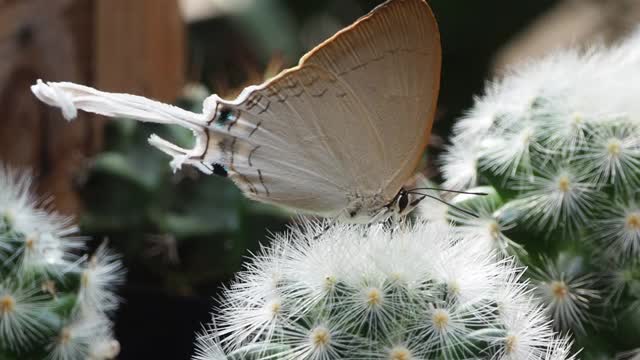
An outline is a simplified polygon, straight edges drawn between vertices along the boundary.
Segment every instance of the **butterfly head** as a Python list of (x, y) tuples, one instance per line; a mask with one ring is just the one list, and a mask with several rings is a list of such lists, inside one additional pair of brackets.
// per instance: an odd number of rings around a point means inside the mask
[(351, 206), (347, 209), (346, 215), (344, 221), (350, 223), (361, 223), (361, 224), (382, 222), (390, 218), (398, 219), (404, 217), (417, 207), (417, 206), (425, 197), (424, 195), (415, 193), (401, 188), (395, 196), (390, 200), (384, 201), (377, 196), (360, 198), (352, 202)]
[(421, 201), (425, 199), (426, 196), (409, 191), (403, 188), (401, 188), (397, 194), (391, 202), (387, 206), (389, 212), (391, 217), (398, 218), (403, 217), (407, 215), (416, 208)]

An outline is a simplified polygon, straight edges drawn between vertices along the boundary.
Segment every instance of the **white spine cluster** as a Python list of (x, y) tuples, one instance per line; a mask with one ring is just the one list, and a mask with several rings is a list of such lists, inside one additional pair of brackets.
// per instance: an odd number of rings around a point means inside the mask
[[(541, 232), (550, 232), (561, 226), (571, 231), (597, 219), (598, 209), (606, 198), (625, 199), (636, 195), (640, 173), (640, 104), (638, 100), (640, 71), (639, 44), (640, 32), (622, 44), (612, 49), (595, 49), (586, 52), (566, 51), (520, 67), (499, 81), (490, 85), (484, 97), (477, 99), (476, 104), (455, 126), (451, 144), (442, 160), (442, 172), (445, 178), (445, 186), (462, 190), (489, 182), (495, 185), (520, 194), (521, 213), (533, 228)], [(622, 254), (638, 246), (628, 243), (628, 238), (615, 247)]]
[(113, 338), (111, 323), (105, 315), (117, 306), (117, 299), (113, 293), (114, 287), (123, 281), (123, 269), (119, 259), (102, 246), (89, 258), (79, 256), (78, 251), (83, 249), (85, 240), (74, 235), (77, 231), (69, 219), (45, 209), (44, 204), (33, 195), (30, 174), (16, 171), (0, 164), (0, 357), (11, 359), (32, 358), (46, 358), (54, 360), (88, 359), (101, 360), (114, 358), (119, 353), (119, 345)]
[(459, 196), (451, 200), (457, 205), (478, 214), (478, 218), (451, 209), (447, 218), (456, 224), (457, 231), (472, 236), (504, 253), (517, 254), (523, 263), (537, 268), (531, 273), (539, 295), (558, 330), (574, 332), (580, 345), (592, 345), (589, 340), (581, 341), (595, 325), (594, 309), (605, 304), (610, 311), (621, 314), (640, 299), (633, 289), (640, 285), (640, 215), (638, 186), (640, 178), (640, 30), (621, 44), (610, 48), (598, 47), (586, 51), (568, 50), (519, 67), (498, 81), (489, 85), (485, 94), (466, 115), (456, 123), (450, 146), (441, 160), (445, 186), (462, 191), (483, 185), (491, 195), (488, 200)]
[(381, 226), (366, 227), (335, 225), (324, 231), (325, 224), (302, 221), (301, 226), (275, 238), (271, 246), (260, 252), (226, 291), (209, 330), (199, 338), (199, 360), (244, 359), (385, 359), (389, 360), (442, 358), (447, 359), (465, 359), (477, 357), (501, 359), (571, 359), (568, 352), (561, 354), (551, 325), (542, 307), (536, 303), (526, 283), (519, 282), (522, 272), (511, 259), (496, 255), (470, 237), (466, 237), (448, 227), (425, 222), (397, 225), (390, 228)]

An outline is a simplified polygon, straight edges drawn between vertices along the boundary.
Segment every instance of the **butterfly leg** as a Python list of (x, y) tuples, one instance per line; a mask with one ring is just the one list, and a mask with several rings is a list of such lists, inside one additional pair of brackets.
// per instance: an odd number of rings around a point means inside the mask
[(314, 240), (316, 240), (330, 229), (335, 226), (338, 221), (339, 216), (335, 216), (337, 217), (332, 218), (324, 227), (321, 232), (317, 233), (314, 237)]
[(381, 208), (371, 217), (371, 219), (368, 224), (380, 223), (378, 222), (383, 222), (388, 219), (390, 215), (391, 209), (385, 206)]

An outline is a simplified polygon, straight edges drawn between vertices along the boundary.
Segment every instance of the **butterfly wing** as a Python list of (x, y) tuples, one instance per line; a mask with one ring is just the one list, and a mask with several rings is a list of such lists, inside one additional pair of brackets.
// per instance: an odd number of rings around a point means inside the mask
[[(373, 129), (375, 137), (364, 138), (346, 150), (354, 157), (350, 163), (360, 164), (359, 175), (370, 180), (364, 183), (370, 188), (383, 188), (387, 198), (394, 196), (412, 174), (427, 144), (436, 108), (441, 66), (440, 38), (436, 21), (427, 3), (422, 0), (397, 0), (384, 3), (351, 26), (343, 30), (302, 58), (301, 63), (318, 65), (335, 75), (354, 95), (366, 110), (368, 116), (351, 119), (355, 127)], [(362, 158), (371, 159), (376, 162), (362, 163)]]
[(298, 66), (285, 71), (263, 85), (249, 87), (234, 101), (225, 101), (214, 96), (209, 102), (210, 116), (207, 144), (203, 157), (203, 163), (218, 163), (226, 167), (230, 176), (248, 196), (258, 200), (318, 214), (333, 216), (344, 210), (353, 198), (383, 192), (388, 199), (394, 196), (413, 171), (427, 143), (437, 99), (441, 58), (438, 32), (435, 20), (427, 4), (421, 0), (392, 0), (381, 5), (304, 56)]
[(348, 193), (357, 183), (357, 169), (347, 166), (350, 160), (338, 142), (346, 141), (357, 134), (345, 134), (343, 130), (332, 128), (326, 118), (348, 119), (359, 111), (354, 97), (346, 95), (346, 90), (333, 75), (319, 67), (311, 65), (288, 71), (264, 85), (247, 88), (234, 102), (216, 98), (203, 163), (220, 163), (227, 168), (229, 176), (250, 198), (327, 216), (335, 216), (349, 204)]

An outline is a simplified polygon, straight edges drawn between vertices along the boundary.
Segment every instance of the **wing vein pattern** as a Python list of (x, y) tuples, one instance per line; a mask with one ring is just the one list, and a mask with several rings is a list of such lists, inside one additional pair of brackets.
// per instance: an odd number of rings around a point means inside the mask
[(238, 98), (230, 101), (217, 98), (207, 126), (208, 142), (201, 161), (206, 164), (218, 164), (227, 168), (230, 177), (251, 198), (325, 216), (334, 216), (345, 209), (354, 198), (378, 195), (391, 199), (414, 171), (425, 147), (435, 111), (440, 74), (440, 42), (436, 22), (427, 4), (422, 0), (389, 0), (305, 55), (297, 66), (287, 70), (263, 84), (246, 88)]

